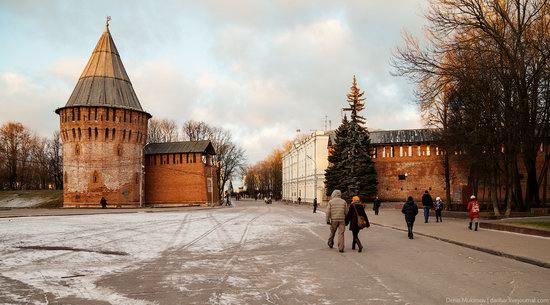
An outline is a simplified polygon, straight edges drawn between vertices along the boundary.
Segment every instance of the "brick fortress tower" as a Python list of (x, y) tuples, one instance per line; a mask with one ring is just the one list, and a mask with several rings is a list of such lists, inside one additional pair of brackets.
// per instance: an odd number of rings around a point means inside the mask
[(66, 105), (54, 111), (60, 116), (60, 130), (63, 146), (64, 188), (64, 207), (99, 207), (100, 198), (105, 197), (110, 207), (139, 207), (143, 182), (141, 171), (143, 156), (143, 150), (147, 137), (148, 120), (152, 116), (142, 109), (122, 62), (106, 23), (105, 30), (99, 40)]

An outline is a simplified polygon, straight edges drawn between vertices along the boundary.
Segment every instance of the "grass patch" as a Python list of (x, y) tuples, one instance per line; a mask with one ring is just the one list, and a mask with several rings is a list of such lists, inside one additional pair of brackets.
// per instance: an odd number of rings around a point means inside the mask
[(53, 200), (46, 201), (34, 207), (37, 208), (46, 208), (50, 209), (59, 208), (63, 208), (63, 198), (61, 195), (59, 198), (51, 199)]
[(521, 222), (506, 222), (503, 224), (509, 224), (514, 226), (525, 227), (531, 228), (544, 230), (546, 231), (550, 231), (550, 221), (523, 221)]

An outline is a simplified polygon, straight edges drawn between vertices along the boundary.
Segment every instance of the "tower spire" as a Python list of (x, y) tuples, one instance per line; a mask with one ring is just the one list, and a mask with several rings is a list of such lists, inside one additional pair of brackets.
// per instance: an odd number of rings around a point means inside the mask
[(81, 75), (73, 92), (64, 108), (78, 106), (91, 106), (95, 107), (100, 106), (129, 109), (144, 112), (141, 106), (124, 67), (121, 59), (110, 32), (108, 28), (111, 17), (107, 15), (105, 23), (105, 29), (95, 47), (88, 62)]
[(105, 28), (104, 32), (108, 32), (109, 31), (108, 26), (109, 28), (109, 23), (111, 19), (111, 16), (106, 16), (106, 19)]

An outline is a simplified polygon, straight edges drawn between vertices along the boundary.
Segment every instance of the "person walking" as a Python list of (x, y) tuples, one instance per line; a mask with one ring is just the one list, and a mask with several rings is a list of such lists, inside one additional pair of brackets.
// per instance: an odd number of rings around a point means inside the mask
[(406, 203), (404, 204), (402, 208), (402, 212), (405, 216), (405, 220), (407, 225), (408, 231), (408, 237), (409, 239), (413, 239), (413, 227), (415, 220), (415, 218), (418, 213), (418, 208), (416, 204), (414, 203), (413, 198), (412, 196), (409, 196)]
[(317, 205), (318, 207), (317, 198), (314, 198), (313, 203), (313, 213), (316, 213)]
[[(356, 243), (358, 247), (358, 252), (362, 252), (363, 247), (361, 242), (358, 237), (358, 234), (360, 230), (366, 227), (370, 227), (369, 221), (364, 209), (364, 206), (362, 205), (358, 196), (353, 196), (352, 201), (350, 208), (349, 208), (345, 219), (346, 225), (349, 224), (349, 230), (352, 231), (353, 239), (352, 246), (352, 250), (355, 250)], [(363, 217), (364, 221), (365, 221), (364, 226), (359, 222), (359, 217)]]
[(297, 199), (298, 201), (299, 206), (301, 203), (301, 197), (297, 197), (299, 198)]
[(479, 219), (480, 205), (475, 196), (473, 194), (470, 198), (469, 203), (468, 201), (467, 209), (469, 213), (470, 222), (469, 223), (469, 229), (472, 230), (472, 222), (475, 222), (475, 231), (478, 231)]
[(105, 209), (107, 205), (107, 201), (103, 196), (100, 200), (100, 204), (103, 209)]
[(229, 191), (227, 191), (226, 196), (226, 206), (227, 206), (231, 207), (232, 203), (231, 205), (231, 192)]
[(375, 215), (378, 215), (380, 206), (381, 206), (381, 202), (379, 198), (377, 197), (379, 196), (376, 196), (373, 203), (373, 209), (375, 213)]
[(434, 203), (434, 207), (436, 219), (436, 222), (442, 222), (442, 218), (441, 215), (443, 207), (443, 203), (440, 197), (436, 197), (436, 199)]
[(338, 248), (340, 253), (344, 252), (344, 241), (345, 223), (345, 219), (347, 212), (347, 203), (341, 197), (341, 190), (334, 190), (331, 195), (331, 199), (328, 203), (326, 213), (326, 220), (330, 227), (330, 233), (328, 243), (329, 248), (333, 248), (334, 243), (334, 239), (337, 228), (338, 230)]
[(429, 212), (430, 210), (433, 206), (433, 199), (429, 193), (427, 189), (422, 197), (422, 204), (423, 206), (425, 223), (428, 223), (429, 216)]

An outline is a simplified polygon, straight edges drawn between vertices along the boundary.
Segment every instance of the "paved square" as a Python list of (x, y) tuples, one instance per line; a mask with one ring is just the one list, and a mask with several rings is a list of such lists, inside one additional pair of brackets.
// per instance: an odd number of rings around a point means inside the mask
[[(197, 210), (155, 210), (150, 214), (143, 210), (137, 213), (7, 218), (0, 219), (1, 258), (0, 267), (0, 304), (440, 304), (497, 299), (508, 300), (536, 299), (548, 302), (550, 295), (546, 285), (550, 280), (550, 270), (454, 245), (421, 236), (409, 241), (405, 233), (387, 227), (373, 226), (359, 235), (365, 245), (363, 254), (351, 250), (351, 232), (346, 231), (346, 251), (342, 254), (326, 246), (328, 229), (322, 212), (313, 214), (308, 207), (289, 206), (279, 203), (269, 205), (252, 201), (239, 201), (236, 208)], [(372, 222), (375, 216), (369, 213)]]

